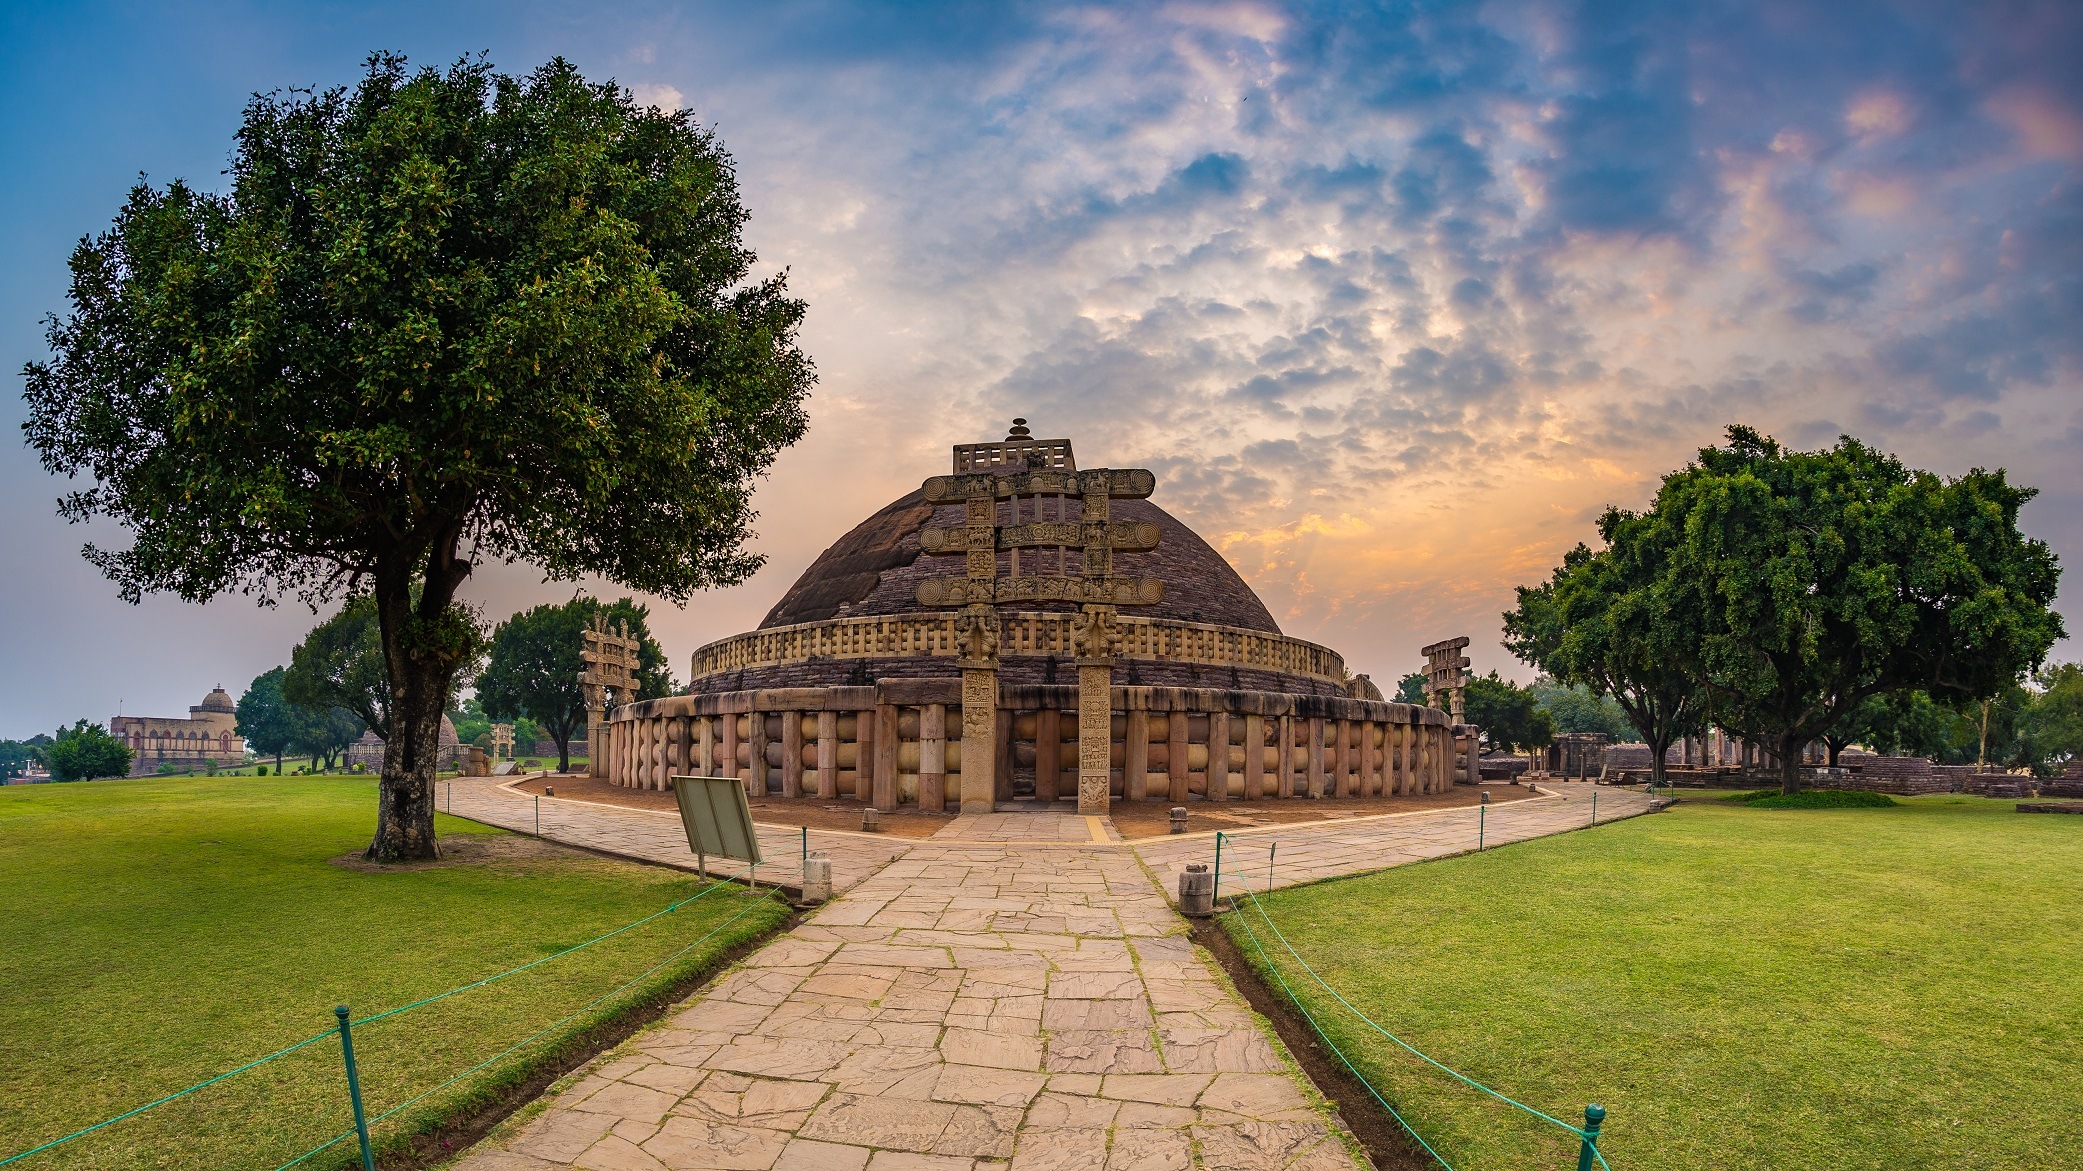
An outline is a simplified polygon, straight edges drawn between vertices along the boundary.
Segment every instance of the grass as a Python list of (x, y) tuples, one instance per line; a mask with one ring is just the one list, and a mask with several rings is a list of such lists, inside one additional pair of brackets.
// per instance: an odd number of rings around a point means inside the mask
[[(437, 832), (487, 858), (481, 862), (378, 872), (334, 864), (365, 846), (374, 826), (375, 781), (353, 776), (119, 781), (0, 788), (0, 886), (9, 900), (0, 936), (0, 1160), (330, 1028), (334, 1004), (349, 1004), (358, 1019), (552, 954), (656, 911), (702, 889), (689, 875), (558, 850), (441, 815)], [(612, 1018), (786, 919), (781, 904), (722, 886), (676, 913), (500, 982), (354, 1030), (369, 1113), (386, 1111), (550, 1025), (545, 1038), (379, 1126), (378, 1143), (394, 1146), (517, 1085)], [(274, 1168), (350, 1126), (337, 1039), (333, 1038), (16, 1166), (20, 1168)], [(303, 1166), (338, 1167), (352, 1145), (343, 1143)], [(647, 975), (643, 973), (718, 927), (712, 938)], [(590, 1009), (587, 1003), (635, 978), (634, 987)]]
[[(1913, 1166), (2016, 1169), (2072, 1166), (2083, 1141), (2083, 957), (2083, 825), (2016, 815), (2013, 802), (1943, 795), (1903, 800), (1891, 808), (1775, 811), (1725, 800), (1685, 801), (1669, 812), (1483, 853), (1274, 893), (1263, 906), (1300, 953), (1359, 1009), (1444, 1063), (1567, 1122), (1594, 1100), (1611, 1110), (1603, 1150), (1615, 1171), (1723, 1168), (1881, 1169)], [(1261, 940), (1341, 1049), (1460, 1171), (1574, 1166), (1575, 1140), (1424, 1067), (1337, 1008), (1280, 949), (1258, 914), (1246, 911)], [(1237, 913), (1221, 920), (1255, 964), (1258, 957)]]

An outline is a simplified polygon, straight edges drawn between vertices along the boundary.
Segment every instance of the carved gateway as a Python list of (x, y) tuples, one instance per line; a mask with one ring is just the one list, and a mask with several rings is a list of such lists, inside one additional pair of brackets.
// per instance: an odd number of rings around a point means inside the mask
[[(858, 617), (752, 631), (706, 645), (693, 654), (692, 673), (696, 680), (716, 674), (829, 659), (862, 658), (961, 657), (956, 631), (957, 615), (908, 614)], [(1117, 614), (1120, 642), (1115, 653), (1124, 658), (1161, 659), (1218, 667), (1236, 666), (1342, 683), (1346, 677), (1342, 656), (1321, 645), (1267, 632)], [(1081, 655), (1073, 635), (1084, 619), (1076, 613), (1000, 613), (999, 645), (1000, 655), (1071, 658)]]

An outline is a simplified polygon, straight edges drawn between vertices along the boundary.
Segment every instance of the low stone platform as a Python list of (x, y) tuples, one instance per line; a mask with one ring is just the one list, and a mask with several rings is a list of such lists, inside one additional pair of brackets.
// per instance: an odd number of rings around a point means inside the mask
[(2058, 801), (2056, 802), (2035, 802), (2021, 803), (2016, 807), (2019, 813), (2083, 814), (2083, 801)]

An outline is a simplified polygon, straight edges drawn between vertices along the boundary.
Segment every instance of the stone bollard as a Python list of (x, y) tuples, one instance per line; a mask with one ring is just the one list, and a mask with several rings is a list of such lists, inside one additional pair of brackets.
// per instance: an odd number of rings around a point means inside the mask
[(546, 785), (544, 795), (547, 796), (554, 797), (555, 793), (554, 786)]
[(1186, 833), (1188, 812), (1184, 807), (1174, 807), (1170, 810), (1169, 819), (1169, 832), (1176, 835)]
[(1189, 863), (1180, 877), (1178, 886), (1179, 908), (1182, 914), (1193, 917), (1210, 917), (1214, 910), (1214, 876), (1205, 863)]
[(1480, 803), (1486, 805), (1491, 803), (1491, 793), (1486, 789), (1481, 791), (1480, 796)]
[(832, 892), (830, 858), (823, 852), (812, 852), (804, 861), (800, 900), (798, 905), (806, 907), (819, 905), (830, 900)]
[(879, 832), (879, 811), (873, 808), (863, 809), (861, 831), (865, 833), (874, 833)]

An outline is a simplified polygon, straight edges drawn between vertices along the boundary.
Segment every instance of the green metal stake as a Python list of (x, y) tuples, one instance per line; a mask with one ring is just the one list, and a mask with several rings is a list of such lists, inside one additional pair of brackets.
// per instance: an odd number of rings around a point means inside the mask
[(1215, 837), (1214, 879), (1211, 901), (1220, 899), (1220, 881), (1222, 848), (1224, 836), (1223, 831), (1217, 831)]
[(1484, 845), (1484, 838), (1486, 823), (1486, 806), (1479, 806), (1479, 823), (1478, 852), (1482, 852)]
[(354, 1120), (364, 1171), (374, 1171), (373, 1158), (364, 1108), (358, 1081), (358, 1071), (351, 1038), (349, 1007), (342, 1005), (335, 1008)]
[(1274, 859), (1277, 853), (1277, 840), (1269, 845), (1267, 888), (1269, 894), (1272, 888)]
[(1591, 824), (1596, 825), (1596, 809), (1597, 793), (1595, 788), (1591, 796)]
[(808, 832), (807, 825), (802, 828), (801, 843), (801, 853), (803, 873), (807, 878), (808, 842), (807, 836)]
[(1595, 1171), (1597, 1157), (1595, 1151), (1602, 1123), (1606, 1116), (1606, 1111), (1600, 1104), (1588, 1104), (1585, 1110), (1585, 1122), (1576, 1171)]
[(534, 796), (534, 808), (535, 836), (540, 837), (540, 795)]

